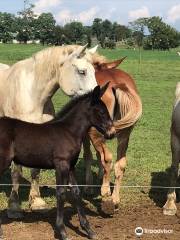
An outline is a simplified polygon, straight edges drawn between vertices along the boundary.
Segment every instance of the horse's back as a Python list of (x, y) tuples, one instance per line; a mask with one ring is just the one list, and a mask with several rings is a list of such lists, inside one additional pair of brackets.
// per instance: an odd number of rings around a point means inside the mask
[(106, 69), (98, 71), (95, 73), (97, 81), (99, 85), (103, 85), (105, 82), (110, 81), (110, 86), (108, 87), (115, 87), (120, 84), (126, 84), (127, 87), (132, 88), (135, 90), (136, 90), (136, 86), (134, 81), (132, 77), (127, 73), (120, 69)]

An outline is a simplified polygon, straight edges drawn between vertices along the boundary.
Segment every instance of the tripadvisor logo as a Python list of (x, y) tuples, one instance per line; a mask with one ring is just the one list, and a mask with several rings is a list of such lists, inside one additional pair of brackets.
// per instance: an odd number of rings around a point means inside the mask
[(143, 228), (141, 227), (136, 227), (135, 229), (135, 233), (137, 236), (141, 236), (143, 233)]

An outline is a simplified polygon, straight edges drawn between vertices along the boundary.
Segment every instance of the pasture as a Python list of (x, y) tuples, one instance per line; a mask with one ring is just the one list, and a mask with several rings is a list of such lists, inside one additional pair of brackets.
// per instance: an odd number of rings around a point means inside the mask
[[(143, 116), (136, 126), (131, 135), (128, 151), (128, 164), (123, 181), (123, 186), (133, 186), (131, 189), (126, 187), (121, 189), (121, 199), (120, 210), (111, 218), (106, 218), (99, 211), (100, 203), (99, 188), (95, 189), (95, 196), (86, 198), (84, 195), (84, 203), (86, 206), (87, 216), (92, 224), (100, 239), (112, 240), (135, 239), (134, 228), (137, 226), (154, 229), (173, 229), (173, 235), (156, 235), (156, 239), (170, 239), (174, 240), (179, 239), (180, 233), (178, 226), (180, 219), (180, 215), (169, 217), (163, 216), (161, 208), (165, 202), (166, 189), (153, 189), (151, 186), (168, 186), (168, 168), (171, 162), (171, 156), (169, 140), (171, 114), (174, 98), (174, 93), (176, 84), (180, 79), (180, 58), (176, 53), (177, 50), (165, 51), (141, 51), (141, 59), (139, 59), (139, 50), (124, 49), (108, 50), (101, 49), (98, 51), (109, 59), (116, 59), (127, 56), (127, 59), (119, 66), (124, 70), (134, 77), (143, 103)], [(48, 204), (50, 209), (49, 213), (42, 214), (32, 213), (28, 213), (22, 221), (18, 222), (8, 220), (3, 212), (3, 227), (5, 236), (9, 239), (35, 239), (33, 233), (39, 233), (39, 239), (54, 239), (51, 224), (54, 225), (55, 217), (55, 213), (54, 208), (56, 205), (54, 188), (45, 186), (41, 188), (43, 196)], [(11, 64), (28, 57), (43, 48), (41, 45), (6, 45), (0, 44), (0, 63)], [(73, 239), (86, 239), (78, 227), (76, 211), (67, 204), (67, 218), (66, 220), (68, 229), (74, 237)], [(7, 209), (7, 200), (10, 193), (11, 187), (7, 186), (1, 186), (0, 193), (0, 209)], [(40, 183), (46, 185), (55, 183), (54, 171), (42, 171), (41, 176)], [(68, 101), (68, 98), (59, 90), (53, 98), (56, 110)], [(85, 173), (82, 153), (77, 167), (78, 183), (83, 185), (85, 181), (84, 173)], [(23, 208), (28, 211), (28, 194), (29, 188), (21, 187), (20, 192)], [(94, 163), (93, 167), (94, 179), (94, 184), (100, 184), (96, 177), (98, 170), (96, 158), (94, 153)], [(116, 142), (111, 140), (107, 143), (113, 152), (114, 160), (116, 157)], [(9, 171), (1, 178), (1, 183), (11, 183)], [(24, 170), (24, 179), (20, 182), (27, 183), (30, 179), (29, 170)], [(145, 187), (135, 188), (136, 184), (138, 186), (150, 186)], [(177, 205), (179, 214), (180, 214), (180, 205)], [(142, 239), (146, 239), (147, 235)]]

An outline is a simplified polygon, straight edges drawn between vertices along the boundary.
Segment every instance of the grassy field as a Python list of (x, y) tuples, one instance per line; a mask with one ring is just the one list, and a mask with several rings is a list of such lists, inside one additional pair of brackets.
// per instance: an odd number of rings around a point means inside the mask
[[(123, 181), (123, 185), (168, 185), (166, 170), (170, 165), (171, 157), (169, 139), (170, 120), (174, 98), (174, 93), (176, 84), (180, 79), (180, 59), (175, 50), (169, 51), (141, 51), (141, 62), (139, 58), (139, 50), (115, 49), (117, 50), (99, 50), (100, 53), (111, 59), (115, 59), (126, 56), (128, 58), (119, 66), (135, 78), (143, 104), (143, 114), (142, 118), (137, 125), (132, 133), (127, 154), (128, 158), (128, 166)], [(12, 64), (22, 59), (29, 57), (34, 53), (44, 48), (38, 45), (6, 45), (0, 44), (0, 62), (8, 64)], [(126, 188), (121, 190), (122, 198), (121, 203), (125, 205), (135, 200), (137, 204), (140, 200), (149, 198), (149, 190), (137, 189), (128, 189)], [(58, 91), (53, 99), (56, 111), (69, 100), (62, 92)], [(41, 183), (55, 183), (54, 171), (44, 171), (41, 175)], [(45, 188), (42, 189), (43, 195), (52, 207), (55, 203), (54, 190)], [(1, 208), (7, 207), (7, 197), (10, 192), (10, 188), (3, 187), (0, 192)], [(83, 161), (79, 161), (78, 168), (80, 184), (84, 183), (84, 168)], [(21, 193), (24, 207), (27, 207), (28, 189), (22, 188)], [(107, 142), (114, 155), (114, 160), (116, 157), (116, 140)], [(9, 171), (0, 183), (5, 182), (10, 183)], [(96, 175), (97, 169), (95, 160), (93, 170)], [(29, 171), (25, 171), (25, 175), (29, 180)]]

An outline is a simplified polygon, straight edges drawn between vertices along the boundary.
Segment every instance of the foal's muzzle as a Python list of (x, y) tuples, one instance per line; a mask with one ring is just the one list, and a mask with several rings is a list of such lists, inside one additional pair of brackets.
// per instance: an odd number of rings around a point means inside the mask
[(115, 137), (116, 131), (114, 126), (112, 126), (105, 132), (107, 133), (103, 136), (107, 139), (111, 139)]

